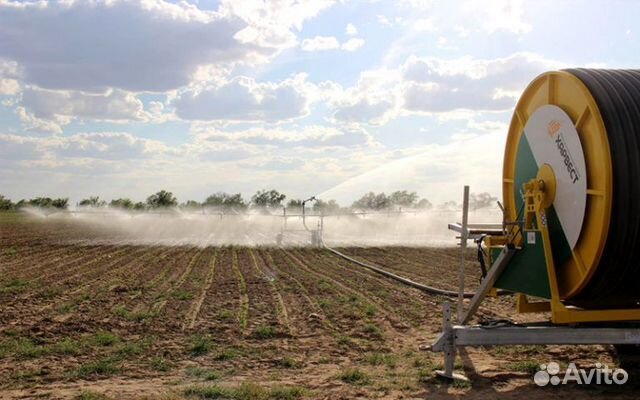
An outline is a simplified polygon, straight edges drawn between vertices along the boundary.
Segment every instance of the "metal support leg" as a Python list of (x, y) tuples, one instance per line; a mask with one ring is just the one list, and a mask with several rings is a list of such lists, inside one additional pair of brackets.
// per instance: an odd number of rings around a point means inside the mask
[(451, 321), (451, 307), (449, 302), (445, 300), (443, 308), (443, 332), (441, 337), (442, 339), (442, 350), (444, 354), (444, 370), (440, 370), (436, 371), (436, 376), (450, 380), (468, 380), (468, 378), (461, 374), (454, 373), (454, 367), (457, 350), (456, 348), (455, 335)]
[(446, 377), (452, 377), (453, 373), (456, 351), (454, 341), (455, 339), (452, 334), (451, 314), (450, 307), (450, 303), (446, 300), (444, 304), (443, 321), (443, 331), (447, 333), (447, 338), (446, 343), (444, 349), (444, 371), (442, 375)]
[(463, 298), (465, 278), (465, 264), (468, 235), (468, 219), (469, 197), (469, 186), (464, 185), (463, 199), (462, 222), (462, 228), (460, 237), (461, 256), (458, 277), (459, 290), (457, 308), (457, 320), (460, 324), (464, 315), (464, 298)]

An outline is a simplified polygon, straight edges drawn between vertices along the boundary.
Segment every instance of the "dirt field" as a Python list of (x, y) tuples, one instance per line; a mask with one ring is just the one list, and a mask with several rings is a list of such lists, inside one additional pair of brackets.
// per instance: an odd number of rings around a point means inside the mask
[[(554, 396), (563, 398), (613, 396), (635, 398), (635, 388), (629, 384), (621, 388), (567, 386), (539, 388), (531, 382), (539, 363), (554, 361), (590, 367), (597, 362), (615, 365), (610, 347), (525, 346), (466, 350), (458, 366), (471, 378), (471, 384), (448, 385), (434, 378), (433, 371), (441, 367), (441, 356), (418, 351), (418, 345), (431, 342), (440, 331), (442, 298), (428, 295), (373, 274), (324, 250), (304, 248), (148, 246), (121, 244), (98, 244), (105, 234), (63, 222), (45, 223), (6, 213), (0, 215), (0, 398), (120, 398), (178, 399), (187, 398), (282, 399), (309, 398), (343, 399), (362, 398), (436, 398), (458, 396), (473, 398), (546, 398)], [(460, 254), (456, 249), (390, 247), (341, 249), (346, 253), (424, 283), (454, 290)], [(479, 316), (486, 319), (513, 318), (511, 297), (488, 301)], [(479, 277), (472, 251), (468, 252), (468, 289), (473, 289)]]

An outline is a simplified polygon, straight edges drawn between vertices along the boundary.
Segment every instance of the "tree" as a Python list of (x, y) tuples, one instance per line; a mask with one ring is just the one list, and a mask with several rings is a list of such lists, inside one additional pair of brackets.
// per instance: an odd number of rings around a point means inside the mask
[(230, 194), (222, 192), (218, 192), (207, 197), (203, 205), (206, 206), (219, 208), (223, 210), (243, 210), (247, 208), (246, 204), (240, 193)]
[(27, 205), (35, 207), (44, 208), (51, 208), (53, 205), (53, 201), (51, 198), (47, 197), (37, 197), (26, 201)]
[(68, 198), (59, 198), (52, 200), (51, 204), (54, 208), (63, 209), (67, 209), (68, 205)]
[(0, 194), (0, 210), (10, 210), (14, 208), (14, 205), (11, 200)]
[(491, 194), (487, 192), (477, 194), (471, 193), (469, 197), (469, 209), (474, 210), (491, 207), (496, 203), (497, 197), (492, 196)]
[(422, 209), (427, 210), (432, 208), (433, 206), (433, 205), (428, 199), (424, 198), (421, 198), (417, 203), (415, 207), (419, 209)]
[(406, 207), (408, 208), (415, 207), (418, 200), (418, 196), (416, 192), (409, 192), (405, 190), (400, 191), (396, 191), (392, 193), (389, 197), (389, 199), (394, 206)]
[(313, 210), (317, 212), (326, 213), (334, 213), (340, 210), (340, 205), (334, 200), (330, 200), (326, 202), (322, 200), (318, 199), (314, 204), (313, 206)]
[(369, 192), (359, 199), (352, 204), (352, 208), (356, 209), (373, 210), (379, 210), (386, 209), (392, 206), (392, 203), (390, 199), (384, 192), (377, 194), (373, 192)]
[(286, 199), (286, 195), (282, 194), (277, 191), (272, 189), (273, 190), (265, 190), (257, 191), (255, 195), (253, 195), (251, 199), (251, 203), (256, 207), (263, 208), (274, 208), (281, 207), (281, 203)]
[(133, 201), (128, 198), (121, 198), (117, 199), (114, 199), (110, 201), (109, 206), (112, 208), (127, 209), (131, 209), (135, 206), (134, 205)]
[(194, 200), (189, 200), (179, 206), (184, 209), (198, 209), (202, 207), (202, 205), (201, 203)]
[(177, 204), (177, 200), (174, 195), (170, 192), (162, 190), (152, 195), (147, 198), (147, 205), (151, 208), (162, 208), (175, 207)]
[(442, 210), (456, 210), (460, 209), (460, 207), (455, 201), (451, 200), (449, 201), (447, 201), (439, 205), (438, 208)]
[(133, 207), (134, 210), (139, 211), (146, 210), (147, 208), (147, 204), (143, 202), (138, 202), (134, 204)]
[(300, 208), (302, 205), (302, 200), (300, 199), (290, 199), (288, 203), (287, 204), (287, 208)]
[(42, 208), (53, 208), (66, 209), (68, 206), (68, 198), (60, 198), (54, 199), (47, 197), (38, 197), (28, 200), (21, 200), (16, 204), (16, 208), (21, 208), (27, 206), (37, 207)]
[(106, 206), (106, 201), (102, 200), (100, 200), (99, 196), (92, 196), (88, 198), (81, 200), (78, 204), (79, 206), (90, 207), (102, 207)]

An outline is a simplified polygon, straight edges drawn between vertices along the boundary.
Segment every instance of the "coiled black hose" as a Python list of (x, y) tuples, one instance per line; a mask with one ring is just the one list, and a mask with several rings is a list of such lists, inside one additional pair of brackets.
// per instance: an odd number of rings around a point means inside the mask
[(593, 276), (581, 292), (568, 301), (572, 304), (587, 308), (636, 307), (640, 299), (640, 113), (640, 70), (569, 69), (567, 71), (582, 81), (592, 94), (601, 113), (608, 137), (612, 163), (613, 181), (613, 191), (611, 216), (607, 239), (601, 259)]

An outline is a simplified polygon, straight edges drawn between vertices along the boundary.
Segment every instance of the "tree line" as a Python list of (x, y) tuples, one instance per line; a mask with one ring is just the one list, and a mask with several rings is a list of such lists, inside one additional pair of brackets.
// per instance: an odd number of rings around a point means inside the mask
[[(302, 207), (302, 200), (293, 198), (286, 202), (287, 196), (274, 189), (257, 191), (249, 200), (245, 200), (239, 192), (233, 194), (222, 192), (213, 193), (203, 201), (189, 200), (180, 204), (172, 192), (161, 190), (147, 197), (145, 201), (135, 202), (128, 198), (117, 198), (108, 202), (97, 196), (91, 196), (76, 203), (78, 207), (107, 208), (141, 211), (157, 209), (179, 208), (187, 210), (194, 210), (206, 208), (213, 208), (222, 212), (240, 213), (249, 209), (260, 209), (264, 210), (285, 208), (296, 209)], [(416, 192), (401, 190), (389, 194), (369, 192), (352, 203), (350, 207), (343, 207), (334, 200), (323, 200), (319, 199), (312, 202), (311, 209), (316, 212), (333, 213), (344, 211), (359, 210), (363, 211), (372, 210), (380, 211), (398, 209), (421, 209), (426, 210), (434, 207), (428, 199), (419, 197)], [(4, 196), (0, 194), (0, 210), (6, 210), (19, 209), (25, 207), (33, 207), (59, 209), (66, 209), (70, 206), (68, 198), (61, 198), (37, 197), (29, 200), (24, 199), (14, 203)], [(470, 209), (474, 210), (489, 207), (495, 204), (497, 198), (486, 193), (470, 194)], [(452, 200), (439, 205), (437, 209), (459, 209), (460, 205)]]

